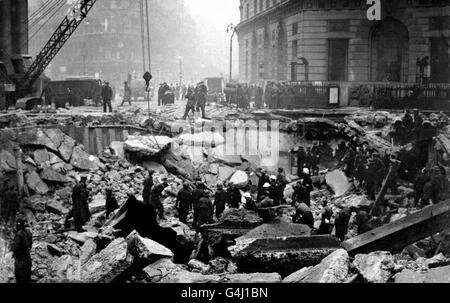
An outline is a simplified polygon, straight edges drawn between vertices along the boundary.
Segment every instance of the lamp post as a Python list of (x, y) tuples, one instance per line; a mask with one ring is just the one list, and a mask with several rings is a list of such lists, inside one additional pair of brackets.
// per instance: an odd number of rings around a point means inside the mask
[(232, 62), (233, 44), (233, 40), (234, 36), (236, 33), (236, 27), (232, 22), (227, 28), (227, 33), (228, 33), (232, 32), (230, 40), (230, 68), (229, 81), (232, 82)]
[(178, 56), (179, 64), (179, 71), (180, 83), (180, 87), (182, 86), (183, 78), (183, 60), (182, 62), (183, 57), (182, 56)]

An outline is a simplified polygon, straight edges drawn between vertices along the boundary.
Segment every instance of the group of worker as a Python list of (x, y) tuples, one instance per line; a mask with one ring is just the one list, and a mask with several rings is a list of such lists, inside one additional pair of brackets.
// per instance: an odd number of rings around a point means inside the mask
[(410, 111), (406, 110), (404, 115), (402, 119), (397, 119), (393, 125), (393, 129), (390, 134), (394, 144), (402, 146), (414, 141), (418, 141), (423, 140), (430, 139), (436, 135), (436, 127), (421, 113), (417, 109), (413, 109), (413, 116)]
[(208, 91), (207, 87), (203, 81), (201, 81), (195, 86), (189, 86), (186, 93), (185, 98), (187, 101), (184, 115), (182, 119), (185, 120), (188, 118), (190, 111), (194, 117), (196, 112), (201, 114), (202, 119), (206, 119), (206, 104)]

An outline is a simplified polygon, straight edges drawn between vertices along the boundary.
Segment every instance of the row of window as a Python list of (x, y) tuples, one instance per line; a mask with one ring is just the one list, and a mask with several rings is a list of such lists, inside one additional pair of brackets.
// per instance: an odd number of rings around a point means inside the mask
[[(345, 8), (366, 8), (367, 4), (366, 0), (297, 0), (296, 3), (299, 9), (330, 9)], [(249, 19), (265, 10), (269, 9), (277, 4), (287, 0), (248, 0), (245, 5), (245, 7), (241, 7), (241, 20), (243, 21)], [(404, 0), (400, 5), (405, 5), (409, 6), (414, 5), (427, 6), (431, 5), (438, 6), (446, 5), (450, 4), (450, 0)], [(385, 5), (395, 6), (399, 5), (400, 0), (387, 0)], [(253, 6), (249, 5), (251, 1), (253, 1)], [(244, 13), (243, 9), (245, 9), (245, 15)]]

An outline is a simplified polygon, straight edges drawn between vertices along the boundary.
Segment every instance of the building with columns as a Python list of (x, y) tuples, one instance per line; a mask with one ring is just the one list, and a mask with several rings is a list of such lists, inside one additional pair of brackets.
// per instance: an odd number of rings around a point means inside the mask
[(381, 0), (381, 21), (369, 21), (367, 17), (368, 6), (365, 0), (240, 0), (241, 21), (237, 28), (240, 63), (239, 70), (241, 82), (260, 82), (264, 80), (293, 81), (322, 81), (337, 82), (343, 85), (356, 82), (375, 83), (383, 82), (400, 83), (416, 83), (418, 71), (417, 60), (429, 57), (432, 83), (450, 83), (450, 1), (442, 0)]

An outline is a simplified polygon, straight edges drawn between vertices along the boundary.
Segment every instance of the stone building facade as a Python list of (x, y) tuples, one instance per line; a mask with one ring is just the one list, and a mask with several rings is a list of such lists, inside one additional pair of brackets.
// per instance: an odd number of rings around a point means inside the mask
[(368, 6), (364, 0), (240, 0), (241, 21), (237, 28), (239, 41), (240, 77), (241, 82), (260, 82), (264, 80), (293, 81), (326, 81), (343, 83), (373, 82), (414, 83), (418, 72), (417, 59), (429, 56), (431, 70), (431, 83), (450, 83), (450, 1), (442, 0), (381, 0), (382, 21), (369, 21), (367, 17)]
[(111, 1), (98, 1), (87, 18), (87, 22), (83, 22), (61, 51), (61, 55), (55, 58), (51, 66), (51, 79), (56, 80), (64, 80), (67, 76), (82, 75), (98, 75), (102, 79), (108, 80), (118, 87), (127, 79), (128, 73), (136, 72), (140, 78), (142, 71), (142, 55), (139, 1), (127, 0), (115, 0)]

